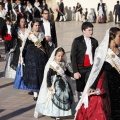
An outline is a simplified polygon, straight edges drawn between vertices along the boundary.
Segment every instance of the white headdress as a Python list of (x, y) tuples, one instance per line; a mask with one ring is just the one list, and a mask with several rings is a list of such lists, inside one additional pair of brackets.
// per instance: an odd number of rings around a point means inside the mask
[[(37, 105), (40, 106), (38, 105), (46, 102), (46, 97), (48, 92), (47, 83), (47, 74), (49, 70), (51, 63), (54, 61), (56, 50), (61, 47), (58, 47), (55, 49), (54, 50), (51, 55), (51, 56), (48, 61), (45, 67), (44, 71), (44, 75), (43, 80), (39, 93), (38, 99), (36, 105), (37, 106)], [(63, 58), (65, 61), (66, 63), (66, 58), (67, 57)], [(37, 107), (35, 109), (36, 113), (37, 111)]]
[(79, 102), (78, 103), (77, 107), (76, 108), (76, 112), (77, 110), (76, 114), (76, 116), (78, 111), (82, 105), (83, 103), (84, 105), (84, 107), (87, 108), (88, 106), (88, 96), (87, 92), (89, 88), (90, 88), (96, 79), (99, 74), (102, 67), (106, 58), (107, 50), (108, 50), (109, 38), (109, 29), (108, 31), (107, 29), (106, 34), (103, 40), (96, 50), (95, 52), (95, 56), (93, 66), (90, 74), (86, 85), (81, 98)]

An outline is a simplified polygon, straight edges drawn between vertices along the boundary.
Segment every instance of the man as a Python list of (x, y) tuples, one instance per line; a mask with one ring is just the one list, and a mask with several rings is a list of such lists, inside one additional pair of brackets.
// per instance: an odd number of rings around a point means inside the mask
[(119, 22), (120, 20), (120, 5), (118, 0), (117, 3), (114, 7), (113, 15), (114, 13), (115, 15), (115, 24), (117, 24), (117, 17)]
[[(92, 37), (93, 33), (93, 25), (89, 22), (84, 22), (82, 25), (81, 30), (82, 28), (83, 35), (79, 36), (80, 37), (75, 38), (72, 44), (71, 53), (71, 61), (74, 75), (74, 79), (76, 79), (76, 85), (78, 93), (78, 96), (80, 96), (80, 92), (83, 92), (84, 88), (90, 73), (92, 67), (95, 51), (95, 50), (98, 46), (98, 41), (94, 38)], [(96, 87), (95, 85), (90, 88), (92, 88)]]
[(43, 19), (44, 20), (40, 21), (40, 27), (42, 32), (44, 32), (45, 36), (46, 43), (45, 44), (46, 51), (48, 55), (48, 59), (49, 58), (51, 54), (55, 47), (57, 47), (57, 41), (56, 30), (54, 21), (50, 20), (49, 19), (49, 10), (47, 9), (43, 9), (42, 11), (42, 15)]
[(66, 20), (64, 10), (64, 5), (63, 0), (60, 0), (59, 10), (60, 20), (58, 21), (62, 21), (63, 18), (65, 22)]
[(100, 19), (99, 22), (101, 23), (106, 22), (105, 15), (105, 3), (104, 5), (103, 0), (100, 0), (100, 3), (98, 3), (97, 11), (98, 11)]

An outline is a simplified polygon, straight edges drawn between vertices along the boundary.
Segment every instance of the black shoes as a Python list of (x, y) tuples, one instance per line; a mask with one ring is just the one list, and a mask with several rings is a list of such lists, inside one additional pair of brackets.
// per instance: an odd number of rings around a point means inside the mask
[(28, 95), (33, 95), (33, 91), (29, 91), (31, 92), (28, 92)]
[(38, 97), (33, 97), (33, 100), (36, 101), (37, 101)]

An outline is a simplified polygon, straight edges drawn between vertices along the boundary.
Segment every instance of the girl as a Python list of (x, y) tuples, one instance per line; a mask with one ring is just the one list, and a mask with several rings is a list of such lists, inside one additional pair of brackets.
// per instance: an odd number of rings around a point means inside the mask
[(40, 90), (38, 99), (35, 110), (34, 117), (38, 118), (38, 113), (42, 113), (44, 115), (55, 117), (56, 117), (56, 120), (60, 119), (59, 117), (69, 116), (72, 115), (71, 105), (72, 105), (73, 100), (73, 96), (71, 88), (67, 80), (66, 74), (67, 75), (71, 76), (72, 74), (72, 73), (68, 71), (67, 67), (68, 67), (66, 63), (65, 56), (65, 52), (63, 48), (59, 47), (54, 50), (45, 68), (44, 73), (44, 77), (42, 85)]

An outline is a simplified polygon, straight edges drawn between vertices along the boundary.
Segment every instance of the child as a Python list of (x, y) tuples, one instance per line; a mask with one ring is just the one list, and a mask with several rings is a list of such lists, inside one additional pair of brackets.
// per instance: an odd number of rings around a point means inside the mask
[(38, 112), (44, 115), (51, 116), (56, 118), (56, 120), (57, 120), (61, 119), (58, 117), (70, 116), (72, 115), (72, 111), (71, 108), (73, 100), (73, 96), (71, 88), (67, 80), (66, 74), (67, 75), (71, 76), (73, 74), (67, 70), (70, 69), (66, 63), (65, 58), (65, 52), (63, 48), (59, 47), (54, 50), (47, 64), (46, 65), (44, 72), (44, 77), (42, 85), (40, 90), (39, 95), (36, 106), (35, 110), (34, 117), (38, 118)]
[(12, 39), (11, 30), (11, 22), (10, 18), (6, 18), (6, 28), (7, 28), (4, 32), (3, 38), (4, 40), (5, 50), (6, 56), (7, 54), (10, 50), (10, 44)]

